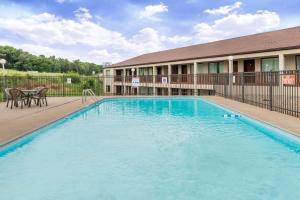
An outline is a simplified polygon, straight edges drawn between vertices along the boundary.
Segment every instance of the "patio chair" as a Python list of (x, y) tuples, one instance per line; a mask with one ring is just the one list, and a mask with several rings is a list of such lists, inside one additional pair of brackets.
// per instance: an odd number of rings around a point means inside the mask
[(41, 107), (43, 102), (43, 105), (45, 102), (47, 107), (48, 105), (47, 100), (47, 96), (48, 88), (44, 87), (40, 89), (39, 89), (36, 95), (32, 96), (30, 101), (29, 103), (29, 107), (31, 104), (31, 100), (34, 100), (36, 105), (39, 105)]
[(6, 107), (8, 107), (10, 101), (12, 101), (12, 98), (9, 92), (9, 90), (12, 88), (7, 88), (3, 91), (5, 91), (5, 95), (7, 103)]
[(27, 104), (26, 103), (27, 98), (25, 94), (20, 90), (15, 88), (11, 89), (9, 89), (9, 94), (11, 98), (11, 110), (13, 107), (13, 105), (17, 107), (18, 107), (18, 103), (21, 102), (21, 107), (23, 110), (23, 105)]

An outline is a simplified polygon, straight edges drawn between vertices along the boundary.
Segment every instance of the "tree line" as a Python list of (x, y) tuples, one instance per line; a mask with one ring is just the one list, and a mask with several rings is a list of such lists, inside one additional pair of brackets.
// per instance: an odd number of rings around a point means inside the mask
[(94, 71), (97, 74), (102, 72), (102, 66), (92, 63), (87, 62), (83, 62), (79, 60), (69, 61), (68, 59), (58, 58), (54, 56), (47, 57), (43, 55), (36, 56), (20, 49), (15, 48), (10, 46), (0, 46), (0, 58), (4, 58), (8, 63), (4, 66), (8, 69), (14, 69), (20, 71), (32, 71), (45, 72), (66, 73), (70, 73), (68, 72), (77, 73), (83, 75), (92, 75)]

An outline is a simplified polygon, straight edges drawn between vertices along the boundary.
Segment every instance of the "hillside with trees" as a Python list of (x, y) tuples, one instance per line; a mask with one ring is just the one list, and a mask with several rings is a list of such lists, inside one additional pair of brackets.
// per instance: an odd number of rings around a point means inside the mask
[(15, 48), (10, 46), (0, 46), (0, 58), (4, 58), (7, 62), (6, 67), (8, 69), (12, 69), (20, 71), (30, 71), (62, 73), (77, 73), (83, 75), (92, 75), (93, 71), (97, 74), (102, 72), (102, 66), (92, 63), (87, 62), (83, 62), (79, 60), (69, 61), (68, 59), (58, 58), (54, 56), (47, 57), (43, 55), (36, 56), (20, 49)]

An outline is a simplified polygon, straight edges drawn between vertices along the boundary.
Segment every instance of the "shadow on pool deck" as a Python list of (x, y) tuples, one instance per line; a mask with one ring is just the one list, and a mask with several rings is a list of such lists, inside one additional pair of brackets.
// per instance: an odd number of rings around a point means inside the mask
[(49, 97), (48, 102), (49, 106), (44, 105), (41, 107), (34, 105), (29, 109), (26, 105), (23, 110), (20, 107), (11, 109), (6, 107), (6, 103), (0, 103), (0, 146), (8, 143), (20, 137), (21, 137), (34, 130), (44, 126), (52, 122), (68, 115), (73, 112), (78, 110), (93, 102), (94, 101), (89, 100), (86, 104), (82, 104), (81, 97)]

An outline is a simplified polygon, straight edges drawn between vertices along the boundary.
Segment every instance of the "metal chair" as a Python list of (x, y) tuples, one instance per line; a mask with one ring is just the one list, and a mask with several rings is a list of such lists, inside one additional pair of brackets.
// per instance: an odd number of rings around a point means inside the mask
[(9, 94), (11, 98), (11, 109), (13, 108), (13, 104), (17, 107), (18, 107), (18, 103), (21, 102), (21, 107), (23, 110), (23, 105), (27, 104), (26, 103), (27, 98), (25, 94), (20, 90), (15, 88), (11, 88), (13, 89), (9, 89)]
[(9, 92), (9, 90), (12, 88), (7, 88), (3, 91), (5, 91), (5, 95), (7, 103), (6, 107), (8, 107), (10, 101), (12, 101), (12, 98)]
[(34, 100), (37, 106), (38, 104), (41, 108), (43, 102), (43, 105), (45, 100), (46, 106), (48, 106), (47, 100), (47, 96), (48, 88), (44, 87), (45, 88), (41, 88), (40, 91), (39, 89), (36, 95), (32, 96), (30, 101), (29, 102), (29, 107), (31, 104), (31, 100)]

